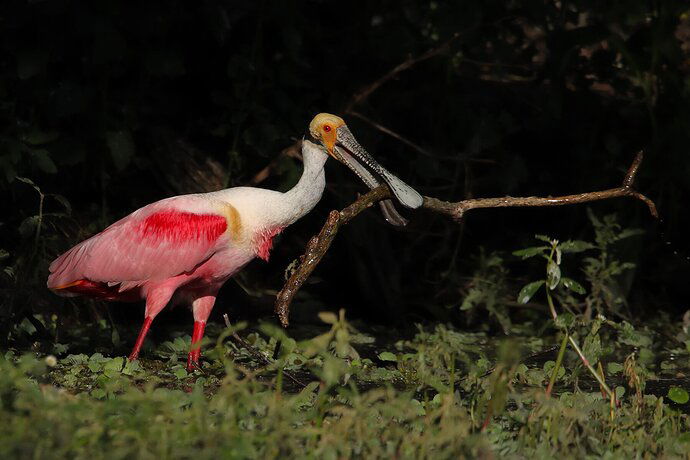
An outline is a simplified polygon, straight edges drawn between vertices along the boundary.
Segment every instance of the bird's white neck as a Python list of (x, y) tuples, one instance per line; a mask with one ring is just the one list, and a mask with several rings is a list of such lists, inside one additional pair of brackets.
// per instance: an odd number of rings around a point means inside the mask
[(326, 153), (317, 145), (305, 140), (303, 141), (302, 152), (304, 167), (302, 175), (297, 184), (290, 190), (284, 193), (277, 204), (280, 212), (276, 213), (277, 221), (276, 225), (282, 227), (287, 227), (299, 219), (313, 209), (322, 196), (325, 186), (325, 182), (324, 165), (328, 157)]

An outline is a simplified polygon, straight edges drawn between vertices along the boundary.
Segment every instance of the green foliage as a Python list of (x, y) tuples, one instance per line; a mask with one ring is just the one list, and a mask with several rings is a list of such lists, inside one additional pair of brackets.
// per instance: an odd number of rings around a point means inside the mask
[[(615, 215), (607, 215), (599, 219), (588, 208), (588, 214), (594, 230), (594, 241), (570, 240), (562, 242), (543, 235), (535, 235), (536, 239), (550, 244), (546, 246), (536, 246), (514, 251), (512, 255), (525, 259), (542, 256), (546, 261), (546, 278), (525, 284), (518, 293), (517, 302), (528, 303), (544, 284), (563, 305), (582, 313), (587, 320), (594, 314), (622, 315), (622, 307), (626, 305), (621, 277), (626, 271), (635, 267), (634, 263), (621, 261), (615, 251), (615, 243), (643, 233), (640, 229), (624, 229), (618, 223)], [(575, 279), (563, 276), (561, 267), (563, 260), (563, 254), (578, 254), (584, 252), (596, 255), (581, 257), (581, 270), (589, 284), (589, 291)], [(571, 294), (583, 295), (587, 294), (583, 301), (576, 300)]]
[(481, 309), (485, 310), (498, 321), (506, 334), (510, 331), (511, 325), (508, 309), (505, 302), (507, 291), (506, 279), (508, 272), (505, 266), (503, 258), (497, 253), (486, 254), (482, 247), (477, 260), (477, 268), (472, 278), (467, 284), (467, 289), (459, 309), (464, 312)]
[(583, 259), (583, 271), (591, 286), (591, 295), (586, 298), (587, 312), (621, 315), (627, 305), (625, 299), (625, 287), (621, 281), (621, 277), (626, 272), (635, 268), (635, 263), (621, 261), (614, 251), (616, 243), (626, 239), (644, 233), (639, 229), (623, 229), (617, 220), (615, 215), (607, 215), (600, 219), (595, 216), (589, 209), (588, 215), (593, 225), (595, 234), (595, 246), (597, 253), (597, 257), (587, 257)]
[[(450, 458), (486, 456), (578, 457), (595, 456), (631, 457), (642, 451), (662, 457), (687, 453), (690, 418), (667, 406), (661, 397), (645, 394), (635, 357), (626, 360), (624, 372), (630, 381), (615, 388), (622, 403), (611, 419), (609, 405), (598, 392), (564, 391), (552, 398), (544, 398), (542, 385), (556, 366), (550, 359), (537, 368), (522, 364), (519, 343), (508, 339), (497, 346), (493, 366), (484, 351), (489, 342), (482, 334), (467, 334), (442, 325), (428, 331), (420, 327), (416, 336), (378, 353), (384, 365), (397, 365), (399, 372), (385, 376), (378, 387), (366, 389), (367, 375), (351, 352), (357, 346), (339, 331), (354, 332), (342, 314), (322, 313), (328, 331), (292, 345), (273, 366), (247, 361), (245, 351), (226, 339), (238, 328), (221, 331), (212, 360), (204, 366), (204, 372), (177, 374), (174, 355), (162, 366), (155, 361), (127, 362), (121, 357), (109, 358), (99, 353), (39, 358), (29, 355), (0, 357), (0, 415), (6, 423), (0, 424), (0, 454), (4, 458), (160, 457), (164, 458), (333, 457), (418, 457)], [(306, 383), (285, 392), (286, 379), (280, 369), (310, 369), (314, 374), (298, 374)], [(253, 333), (246, 336), (261, 353), (269, 351), (277, 338)], [(687, 390), (675, 386), (668, 391), (668, 398), (678, 405), (687, 402)], [(568, 372), (561, 366), (557, 376), (559, 382), (568, 382)], [(281, 330), (271, 333), (283, 341), (290, 338)], [(296, 353), (305, 359), (300, 365), (290, 358)], [(415, 380), (396, 380), (406, 373)], [(169, 350), (174, 342), (159, 347)]]

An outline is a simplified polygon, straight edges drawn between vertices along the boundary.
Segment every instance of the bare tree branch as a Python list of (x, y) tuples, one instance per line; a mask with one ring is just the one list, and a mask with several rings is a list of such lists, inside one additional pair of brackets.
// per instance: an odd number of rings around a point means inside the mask
[[(465, 213), (470, 210), (483, 208), (559, 206), (576, 204), (620, 197), (633, 197), (645, 203), (651, 215), (657, 219), (658, 215), (654, 201), (632, 188), (636, 174), (643, 159), (643, 152), (639, 152), (633, 161), (620, 187), (599, 191), (554, 197), (513, 197), (468, 199), (457, 202), (448, 202), (425, 196), (422, 208), (441, 214), (447, 215), (457, 221), (461, 220)], [(341, 226), (347, 223), (363, 211), (379, 201), (392, 197), (391, 192), (386, 185), (382, 185), (357, 198), (355, 202), (340, 211), (331, 211), (321, 231), (310, 240), (297, 268), (291, 274), (276, 298), (275, 311), (283, 327), (287, 327), (289, 323), (289, 307), (295, 295), (314, 270), (329, 248)]]
[(411, 56), (401, 63), (396, 66), (387, 73), (372, 83), (362, 88), (355, 93), (345, 108), (344, 113), (350, 113), (354, 106), (358, 105), (366, 99), (381, 86), (402, 72), (418, 64), (444, 52), (449, 48), (450, 44), (460, 37), (461, 33), (454, 33), (450, 38), (437, 46), (428, 50), (424, 53), (416, 57)]
[(648, 207), (651, 215), (657, 219), (658, 215), (655, 204), (648, 198), (632, 188), (636, 173), (643, 158), (643, 152), (639, 151), (624, 178), (623, 184), (619, 187), (606, 190), (554, 197), (511, 197), (470, 199), (457, 202), (448, 202), (425, 196), (424, 208), (449, 216), (459, 221), (468, 210), (481, 208), (512, 207), (535, 207), (568, 205), (620, 197), (634, 197), (644, 202)]

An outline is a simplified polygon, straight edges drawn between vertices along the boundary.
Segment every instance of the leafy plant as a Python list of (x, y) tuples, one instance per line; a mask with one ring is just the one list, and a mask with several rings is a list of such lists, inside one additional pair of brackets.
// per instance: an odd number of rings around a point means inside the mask
[(617, 243), (631, 237), (643, 234), (643, 230), (630, 228), (623, 229), (613, 214), (606, 215), (602, 218), (598, 218), (589, 208), (588, 215), (594, 229), (595, 234), (593, 247), (596, 251), (596, 256), (583, 258), (583, 271), (590, 285), (590, 292), (585, 300), (586, 306), (585, 317), (589, 317), (593, 314), (613, 314), (619, 316), (623, 313), (623, 308), (627, 306), (624, 293), (625, 289), (620, 280), (622, 274), (636, 267), (634, 263), (620, 260), (614, 250)]
[(461, 312), (468, 312), (480, 309), (484, 310), (497, 320), (505, 333), (509, 333), (511, 328), (510, 317), (506, 303), (508, 288), (506, 281), (508, 274), (504, 259), (495, 251), (487, 255), (482, 247), (476, 262), (477, 267), (467, 285), (460, 308)]
[(565, 354), (566, 348), (569, 344), (578, 355), (584, 365), (598, 382), (609, 397), (613, 408), (615, 404), (616, 396), (606, 383), (603, 377), (591, 364), (597, 360), (590, 361), (596, 354), (594, 345), (599, 339), (597, 333), (599, 328), (598, 323), (593, 324), (595, 328), (585, 340), (585, 351), (590, 352), (586, 355), (570, 332), (573, 321), (572, 315), (568, 317), (560, 316), (557, 312), (552, 292), (561, 285), (565, 288), (579, 294), (584, 294), (585, 290), (580, 284), (569, 278), (562, 276), (561, 265), (563, 254), (581, 252), (591, 248), (591, 244), (581, 241), (566, 241), (562, 243), (555, 239), (551, 239), (542, 235), (535, 235), (536, 239), (548, 244), (516, 251), (513, 254), (524, 259), (539, 256), (543, 257), (546, 261), (545, 279), (534, 281), (524, 286), (518, 295), (518, 302), (527, 303), (543, 285), (550, 313), (555, 325), (561, 329), (563, 336), (557, 357), (546, 392), (545, 394), (550, 395), (559, 373)]

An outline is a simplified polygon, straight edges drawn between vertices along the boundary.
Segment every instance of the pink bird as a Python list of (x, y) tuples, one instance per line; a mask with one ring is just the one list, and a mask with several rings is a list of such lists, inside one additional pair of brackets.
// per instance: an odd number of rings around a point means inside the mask
[[(318, 114), (309, 125), (309, 140), (303, 140), (302, 150), (304, 169), (299, 182), (290, 190), (284, 193), (259, 188), (237, 187), (209, 193), (175, 196), (148, 205), (123, 218), (96, 235), (78, 244), (52, 262), (47, 287), (62, 296), (87, 296), (110, 301), (131, 301), (145, 300), (145, 319), (129, 359), (137, 359), (152, 321), (168, 303), (189, 303), (193, 311), (194, 326), (187, 367), (190, 371), (199, 365), (201, 340), (218, 291), (226, 281), (256, 257), (268, 260), (274, 237), (312, 209), (321, 197), (325, 186), (324, 165), (329, 155), (346, 164), (372, 189), (380, 183), (375, 174), (387, 182), (400, 202), (407, 207), (416, 208), (422, 205), (421, 195), (380, 166), (357, 142), (342, 119), (331, 114)], [(397, 212), (389, 200), (381, 205), (387, 220), (396, 225), (403, 225), (407, 222)]]

